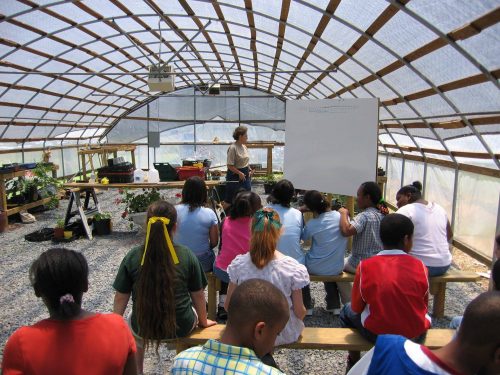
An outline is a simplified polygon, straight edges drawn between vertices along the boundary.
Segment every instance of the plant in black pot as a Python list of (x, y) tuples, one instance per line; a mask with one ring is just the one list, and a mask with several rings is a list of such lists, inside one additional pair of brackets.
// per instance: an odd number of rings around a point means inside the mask
[(277, 181), (276, 177), (274, 173), (269, 173), (271, 174), (267, 174), (264, 178), (264, 188), (265, 194), (271, 194), (273, 188)]
[(93, 224), (96, 236), (97, 235), (109, 235), (111, 232), (111, 214), (109, 213), (97, 213), (98, 214), (95, 214), (93, 220), (94, 218)]
[(62, 240), (64, 237), (65, 222), (64, 218), (59, 218), (56, 223), (56, 225), (54, 229), (54, 238), (58, 240)]

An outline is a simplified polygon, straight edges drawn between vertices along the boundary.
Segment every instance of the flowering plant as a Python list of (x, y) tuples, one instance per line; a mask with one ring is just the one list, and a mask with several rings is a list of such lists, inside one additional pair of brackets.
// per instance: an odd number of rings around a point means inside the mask
[(137, 190), (131, 191), (127, 189), (119, 191), (122, 193), (122, 197), (115, 200), (115, 204), (125, 203), (125, 209), (122, 214), (122, 218), (126, 217), (131, 213), (145, 212), (151, 203), (164, 198), (160, 194), (158, 189), (142, 189), (142, 192), (137, 192)]

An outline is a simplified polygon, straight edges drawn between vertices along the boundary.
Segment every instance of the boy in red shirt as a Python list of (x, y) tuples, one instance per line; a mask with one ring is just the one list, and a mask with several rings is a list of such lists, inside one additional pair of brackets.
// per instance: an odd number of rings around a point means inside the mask
[[(400, 214), (390, 214), (383, 218), (380, 225), (380, 236), (385, 249), (374, 256), (360, 262), (356, 272), (352, 293), (351, 303), (345, 305), (340, 314), (341, 326), (345, 328), (355, 328), (370, 341), (375, 342), (378, 334), (398, 334), (417, 341), (421, 340), (431, 325), (431, 318), (427, 315), (429, 286), (427, 270), (422, 261), (407, 254), (412, 249), (413, 225), (410, 219)], [(349, 352), (348, 367), (358, 361), (360, 352)]]

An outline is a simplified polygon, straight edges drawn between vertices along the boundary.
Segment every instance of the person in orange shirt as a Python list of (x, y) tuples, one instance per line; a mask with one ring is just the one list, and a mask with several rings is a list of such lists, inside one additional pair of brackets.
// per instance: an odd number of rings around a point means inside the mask
[(88, 267), (85, 257), (79, 252), (62, 248), (54, 248), (46, 251), (31, 265), (29, 276), (36, 296), (41, 297), (49, 312), (50, 317), (30, 326), (21, 327), (7, 340), (2, 363), (2, 374), (7, 375), (52, 375), (56, 374), (75, 375), (91, 374), (96, 375), (121, 374), (132, 375), (137, 373), (135, 356), (136, 348), (134, 339), (125, 321), (120, 315), (95, 313), (81, 309), (83, 295), (88, 289)]

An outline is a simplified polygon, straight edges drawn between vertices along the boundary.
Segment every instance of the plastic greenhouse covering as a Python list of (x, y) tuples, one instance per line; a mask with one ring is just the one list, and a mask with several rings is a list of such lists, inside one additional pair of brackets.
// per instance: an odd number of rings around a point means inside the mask
[[(490, 257), (497, 225), (500, 169), (500, 39), (500, 0), (465, 1), (461, 0), (284, 0), (280, 1), (206, 0), (85, 0), (81, 1), (29, 0), (1, 0), (0, 11), (0, 163), (40, 161), (43, 149), (50, 148), (60, 176), (71, 176), (82, 170), (76, 150), (91, 144), (135, 144), (138, 167), (151, 168), (154, 161), (175, 162), (190, 156), (209, 158), (222, 168), (233, 128), (241, 123), (249, 127), (249, 139), (254, 142), (274, 142), (273, 169), (282, 170), (286, 133), (286, 104), (288, 100), (368, 98), (379, 97), (379, 165), (387, 170), (386, 199), (392, 203), (401, 185), (423, 180), (426, 198), (441, 203), (452, 220), (456, 238)], [(147, 86), (148, 66), (164, 62), (176, 69), (175, 92), (152, 93)], [(251, 149), (251, 161), (266, 165), (265, 149)], [(161, 148), (148, 147), (148, 132), (159, 132)], [(207, 88), (220, 83), (220, 95), (210, 95)]]

